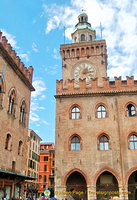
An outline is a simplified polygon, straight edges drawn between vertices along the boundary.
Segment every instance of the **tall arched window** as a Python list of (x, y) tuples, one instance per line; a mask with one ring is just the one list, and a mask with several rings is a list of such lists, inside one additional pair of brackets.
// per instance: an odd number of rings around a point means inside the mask
[(130, 149), (137, 149), (137, 135), (134, 134), (130, 136), (129, 141), (129, 145)]
[(11, 136), (8, 132), (6, 139), (5, 145), (5, 149), (10, 150), (11, 150)]
[(92, 41), (92, 35), (89, 35), (89, 41)]
[(97, 112), (97, 118), (106, 118), (106, 110), (105, 106), (101, 105), (99, 107), (98, 105)]
[(104, 135), (100, 137), (99, 142), (99, 150), (109, 150), (109, 139)]
[(136, 114), (136, 110), (134, 106), (135, 105), (129, 104), (128, 104), (126, 108), (127, 117), (135, 116)]
[(71, 119), (80, 119), (80, 109), (76, 106), (72, 108), (71, 113)]
[(81, 41), (85, 41), (85, 35), (83, 33), (81, 36)]
[(20, 108), (20, 123), (24, 124), (25, 126), (26, 114), (26, 105), (25, 101), (23, 101)]
[(8, 110), (9, 114), (13, 115), (14, 117), (15, 115), (15, 90), (12, 90), (10, 95), (9, 98), (9, 109)]
[(22, 155), (22, 149), (23, 143), (20, 139), (18, 147), (18, 155)]
[(74, 136), (71, 140), (71, 151), (80, 151), (80, 138), (78, 136)]

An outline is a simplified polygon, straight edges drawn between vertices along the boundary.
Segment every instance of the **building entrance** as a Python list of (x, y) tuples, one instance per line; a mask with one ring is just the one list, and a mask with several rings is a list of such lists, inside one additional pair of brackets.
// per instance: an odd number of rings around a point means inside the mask
[(68, 178), (66, 182), (66, 187), (67, 193), (68, 195), (73, 197), (76, 200), (81, 200), (79, 199), (87, 200), (87, 184), (85, 179), (83, 175), (80, 173), (76, 171), (77, 172), (73, 172)]
[(128, 183), (128, 189), (129, 195), (128, 196), (129, 200), (136, 200), (137, 198), (137, 171), (136, 171), (132, 173), (129, 178)]
[(116, 179), (113, 174), (109, 173), (111, 172), (105, 171), (107, 172), (103, 172), (98, 178), (96, 184), (96, 190), (97, 200), (108, 200), (112, 197), (110, 196), (115, 197), (113, 196), (117, 197), (116, 196), (118, 197), (119, 196), (119, 192), (118, 183)]

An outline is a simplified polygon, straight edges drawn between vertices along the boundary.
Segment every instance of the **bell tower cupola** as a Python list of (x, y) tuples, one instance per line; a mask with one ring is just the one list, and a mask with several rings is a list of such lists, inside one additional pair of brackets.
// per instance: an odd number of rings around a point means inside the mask
[(96, 33), (94, 29), (92, 28), (90, 23), (88, 21), (88, 16), (85, 12), (81, 11), (83, 12), (78, 16), (78, 22), (75, 26), (76, 30), (75, 30), (73, 34), (72, 32), (72, 37), (73, 43), (86, 42), (90, 41), (94, 41), (96, 37)]

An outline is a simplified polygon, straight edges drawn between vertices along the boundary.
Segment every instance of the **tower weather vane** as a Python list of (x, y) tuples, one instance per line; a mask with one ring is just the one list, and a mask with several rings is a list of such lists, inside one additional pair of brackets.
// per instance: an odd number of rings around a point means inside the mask
[(82, 12), (86, 11), (83, 7), (82, 10), (81, 8)]

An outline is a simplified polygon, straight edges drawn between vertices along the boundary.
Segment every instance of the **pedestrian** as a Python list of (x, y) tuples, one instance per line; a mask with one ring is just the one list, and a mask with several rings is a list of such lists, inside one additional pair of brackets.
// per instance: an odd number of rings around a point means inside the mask
[(4, 196), (4, 200), (7, 200), (6, 196)]

